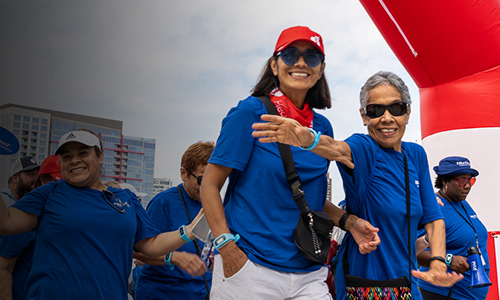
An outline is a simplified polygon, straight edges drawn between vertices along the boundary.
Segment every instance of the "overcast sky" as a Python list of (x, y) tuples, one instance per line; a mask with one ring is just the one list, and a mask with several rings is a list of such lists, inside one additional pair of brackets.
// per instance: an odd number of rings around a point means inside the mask
[[(72, 1), (53, 0), (49, 1), (0, 1), (0, 104), (12, 103), (123, 121), (123, 135), (156, 138), (155, 177), (167, 177), (180, 184), (179, 168), (181, 156), (188, 146), (200, 140), (217, 140), (221, 122), (229, 109), (248, 96), (266, 61), (272, 54), (277, 38), (283, 29), (297, 25), (307, 26), (321, 34), (324, 40), (326, 55), (326, 74), (334, 101), (331, 109), (319, 112), (327, 116), (333, 125), (336, 139), (344, 139), (356, 132), (367, 133), (359, 115), (359, 91), (367, 77), (380, 70), (392, 71), (401, 76), (409, 86), (413, 102), (411, 119), (403, 140), (411, 141), (420, 140), (420, 130), (418, 89), (390, 49), (361, 5), (357, 0), (263, 1), (212, 1), (192, 0), (180, 1), (152, 0), (130, 1), (118, 0), (104, 1), (100, 0)], [(342, 200), (344, 196), (336, 167), (333, 163), (330, 171), (334, 180), (333, 195), (334, 203)]]

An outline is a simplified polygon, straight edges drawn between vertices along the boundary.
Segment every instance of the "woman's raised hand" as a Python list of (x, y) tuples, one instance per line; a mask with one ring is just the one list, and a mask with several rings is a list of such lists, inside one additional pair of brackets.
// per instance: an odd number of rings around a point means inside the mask
[(258, 138), (260, 142), (267, 143), (277, 142), (294, 146), (301, 146), (306, 147), (314, 142), (314, 136), (307, 127), (302, 126), (299, 122), (293, 119), (272, 115), (262, 115), (261, 119), (268, 122), (255, 123), (251, 126), (255, 130), (252, 134), (253, 137)]

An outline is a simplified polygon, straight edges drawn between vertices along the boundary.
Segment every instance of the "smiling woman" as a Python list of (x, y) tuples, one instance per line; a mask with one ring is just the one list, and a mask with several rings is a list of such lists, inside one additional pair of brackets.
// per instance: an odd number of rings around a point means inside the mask
[[(34, 254), (35, 258), (27, 285), (28, 297), (39, 299), (126, 299), (128, 291), (128, 278), (132, 264), (132, 250), (136, 249), (148, 256), (157, 257), (171, 252), (194, 238), (191, 232), (192, 224), (180, 226), (179, 231), (160, 233), (134, 194), (126, 189), (119, 189), (105, 185), (100, 181), (101, 167), (103, 160), (102, 144), (98, 136), (88, 130), (70, 131), (61, 137), (56, 153), (60, 155), (63, 180), (49, 183), (34, 190), (8, 209), (0, 202), (0, 234), (13, 234), (27, 231), (37, 228), (37, 246)], [(201, 211), (193, 221), (197, 221), (201, 215)]]
[[(214, 244), (220, 254), (215, 256), (211, 298), (220, 299), (331, 299), (325, 282), (327, 270), (324, 264), (310, 260), (300, 252), (294, 241), (294, 232), (300, 213), (291, 193), (277, 145), (260, 143), (251, 136), (252, 124), (258, 121), (261, 115), (269, 113), (261, 99), (269, 100), (284, 119), (295, 121), (303, 127), (333, 138), (333, 130), (329, 120), (312, 109), (323, 109), (331, 107), (330, 93), (324, 74), (325, 63), (323, 41), (320, 35), (306, 27), (297, 26), (283, 30), (251, 96), (232, 108), (222, 123), (222, 128), (215, 148), (204, 173), (201, 188), (201, 197), (207, 221), (215, 237)], [(344, 212), (326, 200), (328, 160), (312, 153), (292, 146), (293, 157), (311, 210), (327, 212), (337, 225)], [(356, 233), (364, 253), (374, 250), (378, 242), (376, 229), (365, 221), (352, 215), (346, 219), (346, 229)], [(229, 183), (223, 207), (219, 191), (229, 176)]]
[[(426, 154), (420, 145), (401, 141), (410, 115), (410, 99), (408, 89), (402, 79), (393, 73), (381, 71), (371, 76), (361, 90), (359, 111), (364, 124), (368, 130), (368, 134), (355, 134), (344, 141), (337, 141), (327, 135), (321, 135), (318, 144), (311, 151), (330, 160), (336, 161), (343, 180), (346, 197), (346, 209), (349, 214), (355, 214), (379, 228), (380, 240), (385, 241), (378, 246), (377, 251), (364, 255), (358, 252), (352, 235), (347, 235), (340, 247), (335, 276), (337, 299), (357, 299), (365, 299), (356, 297), (356, 284), (367, 278), (393, 284), (396, 279), (404, 276), (404, 284), (399, 285), (412, 295), (412, 299), (422, 299), (418, 287), (416, 277), (440, 286), (449, 286), (463, 277), (454, 273), (448, 273), (444, 262), (445, 251), (443, 218), (435, 198), (430, 178)], [(264, 143), (279, 142), (296, 146), (306, 147), (316, 140), (310, 130), (295, 120), (276, 116), (262, 115), (262, 119), (268, 123), (255, 123), (253, 135)], [(429, 269), (424, 272), (418, 272), (415, 254), (416, 233), (419, 226), (423, 226), (427, 233), (432, 261)], [(382, 282), (378, 287), (384, 287)]]

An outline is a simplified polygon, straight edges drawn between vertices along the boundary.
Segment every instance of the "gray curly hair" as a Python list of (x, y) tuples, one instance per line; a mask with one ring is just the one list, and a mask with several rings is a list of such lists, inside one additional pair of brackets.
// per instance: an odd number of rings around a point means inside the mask
[(411, 100), (409, 90), (403, 80), (397, 75), (391, 72), (387, 71), (380, 71), (369, 77), (361, 89), (360, 94), (360, 104), (361, 108), (365, 107), (369, 101), (369, 92), (373, 89), (380, 85), (386, 84), (395, 87), (401, 95), (402, 101), (411, 105)]

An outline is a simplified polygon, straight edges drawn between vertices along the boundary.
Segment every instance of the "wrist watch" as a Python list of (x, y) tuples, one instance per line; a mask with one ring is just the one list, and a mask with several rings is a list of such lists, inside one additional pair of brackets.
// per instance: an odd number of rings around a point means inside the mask
[(183, 226), (180, 226), (178, 230), (179, 232), (180, 237), (187, 242), (190, 242), (194, 239), (189, 238), (187, 234), (186, 226), (185, 225), (181, 225)]

